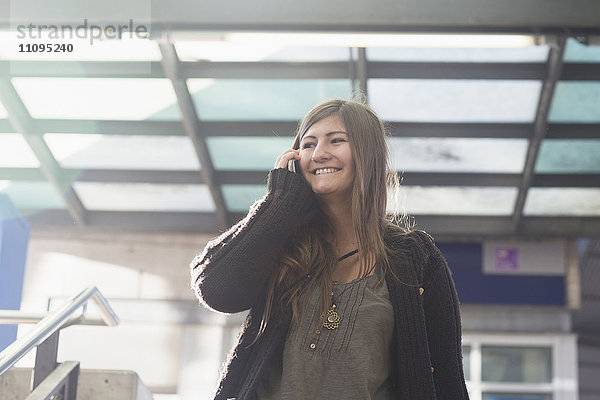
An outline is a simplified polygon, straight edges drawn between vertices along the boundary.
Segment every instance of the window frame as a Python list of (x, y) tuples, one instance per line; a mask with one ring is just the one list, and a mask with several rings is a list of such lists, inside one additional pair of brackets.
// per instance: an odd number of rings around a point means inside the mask
[[(470, 378), (466, 381), (471, 400), (482, 400), (484, 392), (521, 393), (537, 393), (550, 394), (553, 400), (578, 400), (577, 338), (575, 334), (563, 333), (464, 333), (462, 344), (470, 347)], [(482, 357), (481, 350), (482, 346), (530, 347), (549, 347), (551, 351), (552, 375), (550, 383), (487, 382), (482, 381)]]

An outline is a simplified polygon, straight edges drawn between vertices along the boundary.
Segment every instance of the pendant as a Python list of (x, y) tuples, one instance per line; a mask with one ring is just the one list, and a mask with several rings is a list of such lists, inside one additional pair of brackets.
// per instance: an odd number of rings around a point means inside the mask
[(336, 311), (335, 310), (336, 306), (337, 305), (333, 304), (332, 305), (329, 309), (328, 308), (327, 315), (323, 324), (324, 327), (330, 330), (333, 330), (339, 327), (340, 323), (340, 318)]

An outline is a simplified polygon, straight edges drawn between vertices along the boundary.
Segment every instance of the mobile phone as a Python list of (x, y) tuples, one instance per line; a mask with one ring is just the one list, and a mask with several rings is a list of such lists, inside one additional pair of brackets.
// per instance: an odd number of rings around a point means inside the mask
[(292, 172), (297, 172), (298, 167), (297, 163), (298, 161), (294, 159), (293, 159), (288, 162), (288, 170)]

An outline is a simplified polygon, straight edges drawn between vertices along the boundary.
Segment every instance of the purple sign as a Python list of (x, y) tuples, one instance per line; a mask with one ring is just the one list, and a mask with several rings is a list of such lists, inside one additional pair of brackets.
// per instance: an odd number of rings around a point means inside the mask
[(496, 270), (519, 270), (518, 255), (518, 249), (510, 247), (496, 248), (496, 263), (495, 261)]

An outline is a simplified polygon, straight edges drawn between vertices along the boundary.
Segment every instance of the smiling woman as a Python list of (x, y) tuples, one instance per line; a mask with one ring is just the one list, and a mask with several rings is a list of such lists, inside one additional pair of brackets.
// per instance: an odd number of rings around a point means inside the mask
[(337, 116), (329, 116), (313, 124), (303, 137), (300, 146), (300, 167), (303, 175), (319, 199), (331, 201), (349, 201), (355, 174), (354, 163), (348, 135), (344, 122)]
[[(389, 171), (385, 126), (371, 108), (360, 102), (334, 99), (315, 105), (300, 122), (292, 147), (280, 154), (269, 174), (268, 194), (252, 206), (246, 217), (208, 245), (191, 263), (192, 283), (201, 302), (214, 310), (229, 313), (251, 310), (218, 388), (215, 399), (379, 399), (468, 400), (464, 379), (461, 352), (461, 327), (457, 296), (447, 264), (429, 234), (395, 224), (385, 215), (388, 183), (397, 183), (397, 177)], [(287, 167), (297, 162), (296, 172)]]

